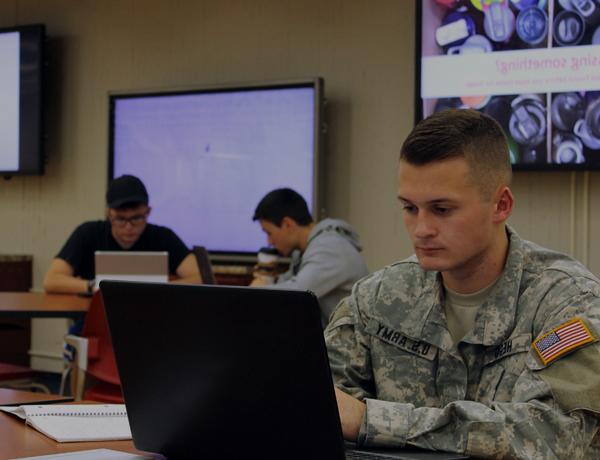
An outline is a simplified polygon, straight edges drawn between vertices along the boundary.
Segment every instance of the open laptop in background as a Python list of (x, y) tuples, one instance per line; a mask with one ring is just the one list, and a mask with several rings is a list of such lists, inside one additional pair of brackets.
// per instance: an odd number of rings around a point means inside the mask
[(412, 449), (392, 452), (383, 456), (372, 451), (355, 451), (352, 457), (345, 449), (316, 297), (310, 292), (223, 286), (199, 286), (105, 281), (100, 284), (135, 446), (141, 450), (161, 453), (168, 458), (235, 459), (342, 460), (346, 458), (441, 459), (465, 458), (459, 455)]
[(137, 281), (141, 282), (167, 282), (169, 273), (168, 262), (168, 252), (164, 251), (95, 251), (95, 261), (96, 287), (103, 280)]

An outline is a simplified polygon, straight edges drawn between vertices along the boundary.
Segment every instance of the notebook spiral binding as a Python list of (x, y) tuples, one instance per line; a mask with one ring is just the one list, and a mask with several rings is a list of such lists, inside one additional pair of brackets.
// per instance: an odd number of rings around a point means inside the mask
[(34, 417), (43, 416), (55, 416), (78, 417), (118, 417), (127, 416), (126, 411), (100, 411), (96, 412), (88, 412), (90, 413), (82, 412), (51, 412), (37, 413), (32, 416), (36, 416)]

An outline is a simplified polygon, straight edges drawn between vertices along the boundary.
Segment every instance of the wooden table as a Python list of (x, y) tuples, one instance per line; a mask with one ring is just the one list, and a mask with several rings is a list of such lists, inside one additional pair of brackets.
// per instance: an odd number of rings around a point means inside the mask
[(76, 320), (84, 317), (92, 299), (68, 294), (53, 294), (22, 292), (0, 292), (0, 361), (23, 365), (29, 365), (29, 358), (26, 351), (30, 349), (30, 318), (70, 318)]
[[(0, 460), (32, 456), (46, 455), (94, 449), (110, 449), (128, 452), (146, 456), (150, 458), (161, 459), (161, 456), (155, 456), (136, 450), (132, 441), (114, 441), (80, 442), (59, 443), (46, 436), (29, 426), (16, 416), (0, 412)], [(19, 391), (15, 391), (13, 403), (26, 399), (39, 398), (40, 394)], [(3, 401), (10, 404), (10, 396), (7, 392)]]
[(0, 292), (0, 318), (5, 317), (13, 318), (20, 317), (70, 318), (77, 319), (83, 317), (89, 306), (91, 299), (68, 294), (53, 294), (22, 292)]
[(60, 403), (72, 401), (74, 398), (64, 396), (30, 392), (3, 388), (0, 388), (0, 406), (7, 405), (37, 404), (52, 403)]
[(48, 437), (42, 434), (33, 428), (25, 424), (24, 421), (13, 415), (4, 413), (0, 413), (0, 459), (4, 460), (24, 457), (55, 454), (84, 450), (99, 449), (111, 449), (144, 455), (135, 449), (132, 441), (112, 441), (59, 443)]

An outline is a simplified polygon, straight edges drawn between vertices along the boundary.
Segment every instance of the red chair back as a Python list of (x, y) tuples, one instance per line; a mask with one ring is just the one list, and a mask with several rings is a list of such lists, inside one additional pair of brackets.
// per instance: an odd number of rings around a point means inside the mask
[[(118, 372), (102, 299), (101, 293), (98, 290), (93, 297), (86, 315), (82, 332), (82, 336), (88, 338), (88, 364), (87, 373), (96, 379), (101, 381), (89, 388), (84, 394), (84, 398), (112, 402), (119, 402), (118, 399), (122, 402), (120, 386), (120, 378)], [(102, 393), (106, 393), (106, 398), (102, 398)]]

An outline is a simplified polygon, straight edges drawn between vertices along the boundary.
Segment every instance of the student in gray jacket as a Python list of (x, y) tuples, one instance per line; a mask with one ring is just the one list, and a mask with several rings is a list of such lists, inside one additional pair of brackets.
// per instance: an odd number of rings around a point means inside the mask
[[(330, 316), (339, 301), (350, 294), (352, 286), (356, 281), (368, 274), (368, 269), (360, 253), (361, 249), (358, 234), (349, 224), (341, 220), (327, 218), (317, 224), (313, 221), (304, 198), (296, 192), (288, 188), (272, 190), (261, 200), (255, 211), (253, 220), (259, 222), (268, 239), (268, 243), (284, 256), (292, 256), (290, 269), (276, 279), (275, 288), (309, 290), (315, 293), (319, 299), (322, 312), (323, 325), (327, 324)], [(263, 286), (269, 283), (262, 276), (255, 276), (251, 286)]]

